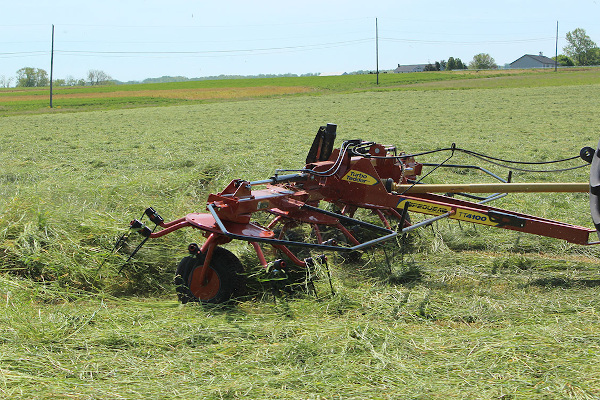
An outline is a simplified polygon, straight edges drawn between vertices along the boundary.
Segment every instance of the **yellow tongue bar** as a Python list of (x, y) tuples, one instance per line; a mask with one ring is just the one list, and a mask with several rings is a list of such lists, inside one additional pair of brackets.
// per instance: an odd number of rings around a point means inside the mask
[(483, 184), (421, 184), (417, 185), (399, 184), (392, 184), (392, 190), (398, 193), (406, 194), (425, 193), (522, 193), (545, 192), (589, 192), (589, 183), (505, 183)]

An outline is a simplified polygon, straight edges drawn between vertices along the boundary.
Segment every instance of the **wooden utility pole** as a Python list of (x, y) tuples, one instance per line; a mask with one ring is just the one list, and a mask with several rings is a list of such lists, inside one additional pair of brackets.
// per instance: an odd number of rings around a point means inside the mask
[(379, 69), (378, 50), (378, 21), (376, 17), (376, 71), (377, 79), (376, 77), (377, 83), (378, 86), (379, 84)]
[(52, 25), (52, 37), (51, 52), (51, 56), (50, 77), (50, 108), (53, 108), (53, 61), (54, 41), (54, 25)]
[(558, 22), (557, 20), (556, 35), (556, 40), (555, 57), (555, 72), (557, 72), (558, 56), (558, 35), (559, 31), (558, 26)]

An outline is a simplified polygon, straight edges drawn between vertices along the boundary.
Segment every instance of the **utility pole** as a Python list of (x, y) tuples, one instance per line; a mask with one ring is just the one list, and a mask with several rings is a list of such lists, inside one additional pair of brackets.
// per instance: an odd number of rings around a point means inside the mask
[(555, 57), (555, 72), (557, 72), (558, 54), (558, 36), (559, 30), (558, 26), (558, 22), (557, 20), (556, 33), (556, 40)]
[(378, 50), (378, 21), (376, 17), (376, 71), (377, 79), (376, 77), (377, 83), (378, 86), (379, 84), (379, 69)]
[(53, 61), (54, 41), (54, 24), (52, 24), (52, 37), (51, 52), (51, 56), (50, 77), (50, 108), (53, 108)]

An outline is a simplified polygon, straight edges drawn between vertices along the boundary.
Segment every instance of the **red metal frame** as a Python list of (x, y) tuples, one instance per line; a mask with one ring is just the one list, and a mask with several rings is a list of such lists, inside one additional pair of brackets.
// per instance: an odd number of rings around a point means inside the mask
[[(407, 195), (393, 192), (386, 183), (406, 184), (415, 181), (422, 171), (422, 165), (410, 157), (401, 158), (395, 155), (395, 149), (381, 144), (368, 144), (368, 154), (351, 153), (343, 149), (334, 149), (328, 160), (308, 163), (301, 172), (287, 180), (274, 177), (267, 181), (253, 182), (234, 180), (220, 193), (209, 195), (207, 202), (208, 213), (192, 213), (171, 222), (157, 222), (163, 229), (147, 234), (151, 238), (157, 238), (187, 226), (201, 230), (207, 239), (200, 249), (205, 256), (200, 282), (204, 281), (215, 247), (237, 239), (245, 240), (252, 244), (262, 265), (267, 267), (267, 260), (259, 243), (267, 243), (284, 254), (296, 265), (306, 266), (306, 262), (300, 259), (290, 247), (298, 246), (313, 247), (321, 249), (345, 251), (370, 245), (393, 237), (396, 233), (391, 231), (390, 217), (404, 221), (403, 231), (411, 229), (408, 220), (402, 216), (405, 211), (425, 214), (560, 239), (580, 245), (592, 244), (589, 240), (589, 234), (597, 231), (592, 229), (501, 209), (474, 202), (431, 193)], [(369, 224), (351, 219), (358, 209), (368, 209), (378, 216), (385, 228), (379, 228), (379, 238), (371, 242), (361, 243), (341, 222), (351, 220), (369, 228)], [(315, 233), (316, 245), (283, 240), (283, 233), (293, 225), (309, 224)], [(340, 247), (333, 243), (324, 243), (319, 226), (326, 226), (336, 229), (342, 233), (350, 247)], [(272, 221), (265, 227), (251, 220), (257, 211), (273, 215)], [(315, 208), (322, 202), (331, 203), (341, 209), (341, 215)], [(277, 225), (281, 225), (281, 233), (277, 238), (273, 230)], [(259, 185), (264, 187), (254, 190)]]

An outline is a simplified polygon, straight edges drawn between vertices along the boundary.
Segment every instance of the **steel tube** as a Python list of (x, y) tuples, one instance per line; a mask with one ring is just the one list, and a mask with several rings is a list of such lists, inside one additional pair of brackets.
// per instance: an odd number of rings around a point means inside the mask
[(217, 225), (221, 231), (221, 234), (230, 238), (253, 242), (266, 243), (274, 245), (307, 247), (311, 248), (336, 251), (340, 252), (343, 251), (347, 252), (361, 249), (390, 239), (398, 234), (398, 232), (342, 215), (334, 213), (304, 204), (302, 208), (312, 210), (327, 215), (334, 216), (340, 219), (353, 222), (361, 226), (369, 228), (387, 234), (366, 242), (350, 247), (345, 247), (322, 244), (309, 243), (257, 237), (250, 237), (245, 235), (229, 232), (219, 217), (213, 203), (208, 203), (207, 208), (213, 217)]
[(481, 184), (421, 184), (417, 185), (399, 184), (392, 184), (392, 190), (396, 192), (404, 194), (427, 193), (457, 193), (461, 192), (470, 193), (523, 193), (546, 192), (589, 192), (589, 183), (503, 183)]

